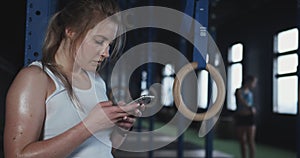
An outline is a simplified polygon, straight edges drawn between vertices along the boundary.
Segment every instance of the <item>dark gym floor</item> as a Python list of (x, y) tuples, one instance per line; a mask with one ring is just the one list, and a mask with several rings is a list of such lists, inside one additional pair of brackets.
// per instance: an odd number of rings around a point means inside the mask
[[(177, 140), (172, 142), (171, 141), (173, 138), (169, 136), (164, 135), (166, 136), (160, 135), (162, 136), (155, 136), (155, 138), (153, 138), (153, 140), (152, 144), (156, 145), (163, 144), (163, 143), (167, 144), (167, 145), (160, 148), (152, 151), (153, 157), (158, 158), (172, 158), (177, 157), (178, 152), (177, 148), (178, 144)], [(184, 141), (182, 150), (184, 158), (200, 158), (205, 157), (205, 150), (202, 146), (186, 141)], [(122, 150), (116, 150), (114, 153), (115, 157), (120, 158), (143, 158), (148, 157), (150, 153), (148, 152), (130, 152)], [(213, 157), (220, 158), (232, 158), (233, 156), (229, 154), (220, 151), (214, 150), (213, 153)], [(129, 135), (126, 140), (125, 143), (136, 143), (136, 139)], [(140, 144), (148, 144), (152, 142), (148, 140), (150, 139), (141, 139), (142, 143)], [(170, 142), (172, 143), (168, 144), (163, 141), (165, 141)]]

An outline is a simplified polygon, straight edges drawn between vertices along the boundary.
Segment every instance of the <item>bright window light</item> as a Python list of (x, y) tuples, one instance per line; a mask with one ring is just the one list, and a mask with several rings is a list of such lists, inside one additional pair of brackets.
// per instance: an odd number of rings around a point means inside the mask
[[(280, 32), (274, 39), (274, 53), (281, 53), (274, 61), (273, 75), (274, 75), (273, 83), (274, 87), (273, 96), (274, 105), (273, 108), (274, 112), (285, 114), (297, 114), (298, 88), (298, 79), (297, 75), (293, 74), (293, 73), (297, 72), (298, 60), (298, 56), (296, 50), (298, 49), (299, 35), (298, 28), (293, 28), (295, 29), (291, 29), (284, 31)], [(285, 52), (289, 52), (288, 54)]]
[(174, 100), (172, 91), (173, 89), (174, 77), (170, 76), (173, 75), (175, 71), (174, 70), (174, 66), (171, 64), (166, 64), (162, 71), (163, 76), (164, 76), (162, 80), (162, 85), (161, 94), (162, 92), (161, 103), (165, 106), (172, 106)]
[(298, 61), (298, 55), (296, 54), (292, 54), (290, 55), (286, 55), (278, 57), (278, 61), (277, 62), (278, 66), (277, 64), (278, 72), (276, 73), (281, 74), (292, 73), (297, 71)]
[(243, 57), (243, 45), (240, 43), (233, 45), (231, 48), (229, 52), (228, 59), (230, 62), (238, 62), (242, 61)]
[(277, 112), (279, 113), (292, 114), (296, 114), (297, 112), (297, 103), (298, 97), (297, 99), (298, 92), (297, 94), (298, 81), (298, 77), (296, 76), (291, 76), (289, 77), (284, 77), (278, 78), (277, 83), (278, 88), (277, 95), (277, 99), (278, 107)]
[(163, 75), (165, 76), (169, 76), (174, 74), (174, 69), (173, 65), (169, 64), (166, 64), (163, 70)]
[(162, 94), (161, 103), (165, 106), (172, 106), (173, 104), (173, 96), (172, 94), (174, 79), (173, 77), (164, 77), (162, 81)]
[(208, 72), (204, 70), (203, 70), (198, 73), (198, 91), (197, 89), (198, 95), (197, 99), (198, 105), (198, 107), (203, 108), (207, 108), (208, 98)]
[(146, 71), (142, 71), (141, 80), (142, 78), (141, 83), (141, 91), (142, 89), (141, 94), (142, 95), (148, 95), (149, 92), (147, 88), (147, 72)]
[(297, 50), (298, 48), (298, 39), (299, 41), (298, 29), (296, 28), (285, 31), (281, 32), (280, 32), (277, 37), (277, 49), (278, 53), (282, 53), (290, 51)]
[(233, 64), (228, 70), (228, 81), (227, 98), (227, 105), (228, 109), (232, 110), (236, 110), (236, 104), (235, 93), (236, 89), (241, 87), (242, 79), (242, 64), (238, 63), (237, 64)]

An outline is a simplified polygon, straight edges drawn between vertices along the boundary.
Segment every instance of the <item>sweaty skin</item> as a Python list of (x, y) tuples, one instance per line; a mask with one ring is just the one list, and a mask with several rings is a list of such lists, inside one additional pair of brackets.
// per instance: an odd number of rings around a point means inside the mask
[[(122, 109), (118, 106), (113, 106), (111, 101), (100, 103), (95, 106), (95, 110), (92, 111), (95, 115), (89, 115), (89, 117), (72, 128), (61, 134), (48, 140), (43, 141), (39, 140), (41, 133), (45, 116), (45, 100), (49, 92), (48, 87), (53, 87), (53, 83), (48, 81), (52, 80), (40, 69), (36, 67), (29, 67), (24, 69), (18, 74), (11, 87), (8, 93), (7, 101), (5, 131), (5, 158), (16, 157), (52, 157), (54, 158), (65, 157), (69, 154), (79, 145), (85, 140), (92, 135), (92, 131), (90, 129), (97, 131), (104, 128), (112, 127), (119, 120), (128, 115), (125, 111), (131, 111), (139, 106), (135, 104), (130, 106), (122, 107)], [(103, 116), (103, 111), (111, 121), (103, 119), (99, 116)], [(95, 126), (94, 124), (96, 117), (99, 125)], [(105, 124), (98, 121), (108, 122)], [(97, 108), (101, 108), (102, 110), (97, 110)], [(31, 86), (33, 85), (40, 85), (38, 86)], [(86, 127), (87, 124), (89, 128)]]
[[(39, 158), (43, 157), (52, 158), (64, 158), (70, 154), (75, 149), (95, 132), (112, 127), (116, 125), (128, 130), (133, 124), (135, 119), (131, 118), (124, 122), (120, 122), (122, 118), (131, 116), (132, 114), (136, 116), (141, 111), (136, 111), (140, 105), (134, 104), (123, 106), (113, 106), (111, 101), (102, 102), (98, 103), (84, 120), (66, 131), (48, 140), (42, 140), (41, 138), (45, 117), (46, 107), (45, 102), (47, 97), (55, 91), (55, 85), (49, 76), (39, 68), (35, 66), (31, 66), (22, 69), (17, 75), (10, 88), (7, 94), (6, 105), (6, 112), (4, 138), (4, 149), (6, 158)], [(107, 44), (103, 45), (105, 49), (99, 49), (100, 51), (90, 51), (85, 54), (77, 54), (81, 56), (80, 61), (81, 65), (69, 59), (74, 59), (72, 55), (68, 56), (64, 51), (68, 50), (73, 32), (67, 29), (66, 32), (69, 38), (65, 40), (60, 47), (55, 57), (57, 64), (62, 66), (62, 70), (68, 75), (68, 78), (74, 78), (76, 86), (88, 87), (91, 83), (86, 83), (86, 75), (83, 70), (95, 70), (99, 61), (101, 61), (109, 56), (109, 49)], [(113, 132), (112, 137), (113, 146), (118, 146), (124, 139), (119, 136), (116, 132)], [(81, 47), (87, 49), (90, 47)]]

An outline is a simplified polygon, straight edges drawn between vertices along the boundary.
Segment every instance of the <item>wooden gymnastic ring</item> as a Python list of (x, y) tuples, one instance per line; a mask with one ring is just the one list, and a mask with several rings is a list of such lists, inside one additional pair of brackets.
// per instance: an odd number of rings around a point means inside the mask
[(174, 101), (176, 106), (181, 113), (186, 117), (192, 120), (197, 121), (201, 121), (209, 119), (216, 115), (221, 109), (225, 99), (225, 87), (224, 82), (221, 75), (220, 74), (212, 65), (208, 64), (206, 65), (206, 69), (210, 74), (210, 75), (215, 82), (218, 90), (217, 96), (216, 100), (207, 112), (201, 113), (197, 113), (193, 112), (189, 109), (187, 107), (183, 101), (181, 94), (181, 85), (184, 78), (188, 73), (192, 71), (198, 67), (198, 63), (196, 62), (192, 62), (192, 63), (185, 65), (176, 75), (173, 86), (173, 91)]

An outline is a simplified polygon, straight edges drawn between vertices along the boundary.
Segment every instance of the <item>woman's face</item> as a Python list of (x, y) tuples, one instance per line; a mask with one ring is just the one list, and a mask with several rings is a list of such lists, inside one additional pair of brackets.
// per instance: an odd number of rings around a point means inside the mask
[(257, 79), (256, 78), (251, 82), (250, 83), (250, 89), (254, 89), (256, 87), (257, 83)]
[(110, 45), (115, 38), (116, 38), (117, 30), (118, 29), (117, 24), (109, 20), (106, 20), (101, 22), (88, 32), (85, 38), (78, 49), (76, 53), (75, 62), (79, 67), (87, 71), (90, 71), (95, 72), (97, 67), (104, 61), (104, 59), (109, 57), (109, 53)]

